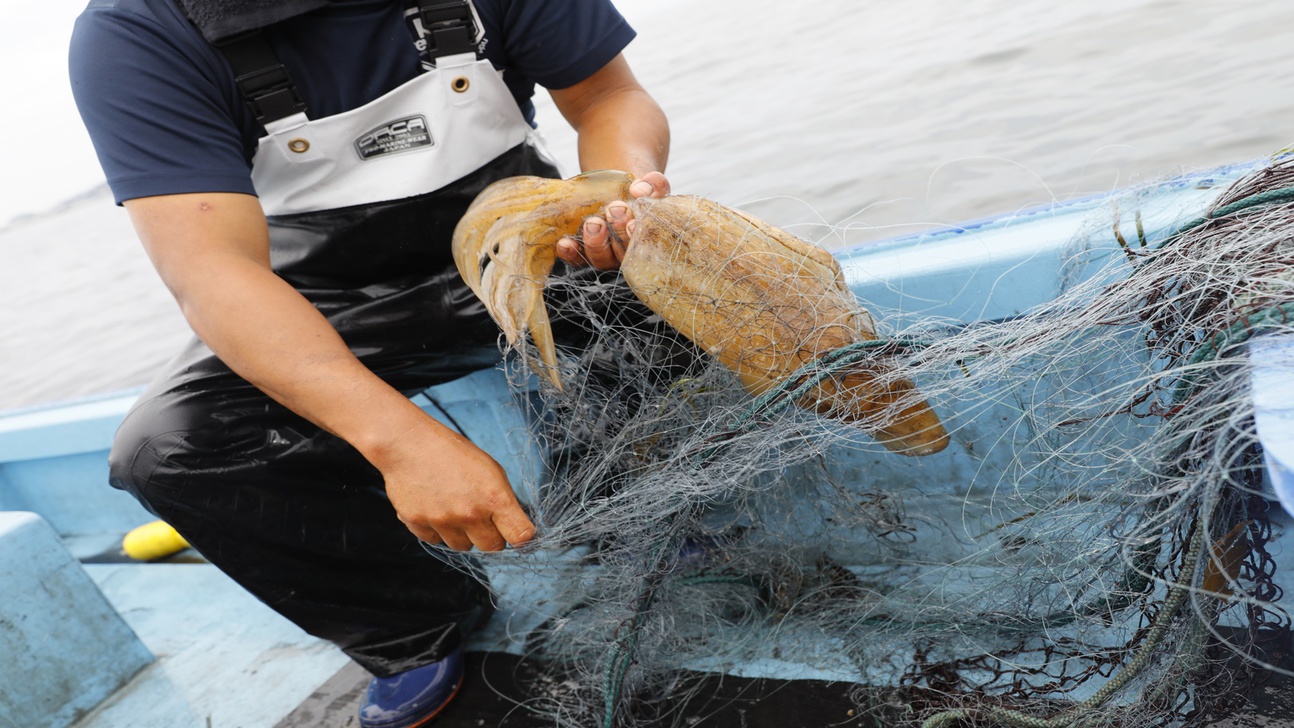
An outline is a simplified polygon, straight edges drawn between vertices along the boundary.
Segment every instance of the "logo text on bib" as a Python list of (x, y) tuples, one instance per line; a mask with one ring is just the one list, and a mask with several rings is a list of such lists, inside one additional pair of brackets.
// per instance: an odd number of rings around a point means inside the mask
[(431, 147), (433, 143), (426, 119), (423, 115), (414, 115), (389, 122), (369, 131), (355, 141), (355, 147), (362, 160), (368, 160), (385, 155), (414, 150), (424, 147)]

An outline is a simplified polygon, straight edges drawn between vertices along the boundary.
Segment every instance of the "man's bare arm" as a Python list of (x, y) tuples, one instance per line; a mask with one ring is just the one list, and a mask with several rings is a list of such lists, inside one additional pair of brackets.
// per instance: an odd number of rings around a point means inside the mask
[(529, 540), (535, 529), (518, 504), (501, 466), (472, 443), (435, 421), (375, 375), (354, 356), (323, 315), (270, 268), (268, 227), (257, 198), (241, 194), (202, 193), (140, 198), (125, 203), (146, 250), (194, 331), (232, 370), (293, 411), (351, 444), (383, 474), (388, 494), (401, 520), (421, 539), (459, 549), (496, 550)]
[[(631, 189), (633, 197), (668, 195), (671, 189), (663, 173), (668, 159), (670, 139), (668, 121), (659, 106), (639, 83), (621, 54), (589, 78), (569, 88), (549, 91), (559, 110), (577, 132), (581, 170), (620, 169), (638, 177)], [(569, 264), (590, 263), (601, 269), (617, 268), (624, 254), (623, 245), (606, 232), (608, 222), (622, 241), (628, 239), (625, 227), (631, 217), (628, 206), (622, 203), (608, 206), (608, 220), (592, 218), (584, 224), (582, 245), (570, 237), (558, 243), (558, 255)]]

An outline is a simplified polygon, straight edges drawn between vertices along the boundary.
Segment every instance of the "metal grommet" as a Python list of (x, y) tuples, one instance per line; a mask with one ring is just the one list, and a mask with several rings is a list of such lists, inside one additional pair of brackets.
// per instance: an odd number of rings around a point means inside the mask
[(305, 138), (294, 138), (287, 143), (289, 150), (295, 153), (305, 153), (310, 147), (310, 143)]
[(468, 78), (464, 76), (458, 76), (452, 80), (451, 87), (455, 92), (460, 93), (467, 91), (470, 85), (470, 82)]

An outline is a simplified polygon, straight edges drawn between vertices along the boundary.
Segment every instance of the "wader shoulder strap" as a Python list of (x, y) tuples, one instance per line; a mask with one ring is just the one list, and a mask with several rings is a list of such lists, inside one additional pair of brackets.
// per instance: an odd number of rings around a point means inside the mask
[[(260, 124), (266, 125), (299, 113), (306, 113), (307, 107), (295, 86), (286, 67), (281, 64), (260, 28), (212, 43), (230, 62), (239, 89)], [(426, 48), (419, 48), (431, 61), (446, 56), (476, 52), (482, 33), (475, 11), (468, 0), (406, 0), (406, 7), (417, 9), (415, 29)]]
[(263, 125), (306, 111), (306, 106), (294, 85), (287, 69), (279, 62), (268, 41), (262, 34), (260, 23), (271, 24), (309, 11), (326, 4), (326, 0), (290, 0), (253, 7), (214, 0), (177, 0), (179, 9), (213, 47), (224, 55), (231, 65), (239, 90), (259, 123)]
[(296, 114), (306, 112), (307, 107), (293, 83), (288, 70), (279, 61), (261, 30), (257, 29), (213, 44), (229, 61), (234, 72), (236, 83), (259, 123), (265, 125)]
[(469, 0), (406, 0), (406, 6), (409, 10), (418, 9), (413, 19), (415, 35), (419, 38), (419, 49), (433, 64), (436, 59), (452, 55), (468, 53), (476, 54), (482, 32), (474, 9)]

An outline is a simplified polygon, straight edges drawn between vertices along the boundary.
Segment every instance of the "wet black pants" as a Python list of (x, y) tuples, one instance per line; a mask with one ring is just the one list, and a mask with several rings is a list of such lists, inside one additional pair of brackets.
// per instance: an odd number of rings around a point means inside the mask
[[(229, 370), (200, 342), (194, 340), (171, 366), (170, 373), (151, 385), (122, 423), (110, 457), (112, 485), (133, 493), (149, 510), (175, 527), (201, 554), (260, 599), (310, 633), (334, 642), (374, 675), (389, 675), (439, 659), (463, 639), (459, 625), (470, 626), (490, 610), (487, 589), (477, 580), (428, 555), (398, 518), (385, 493), (381, 476), (353, 447), (281, 406)], [(409, 394), (496, 364), (499, 359), (496, 328), (451, 267), (438, 276), (349, 290), (303, 290), (324, 313), (363, 362), (392, 386)]]

